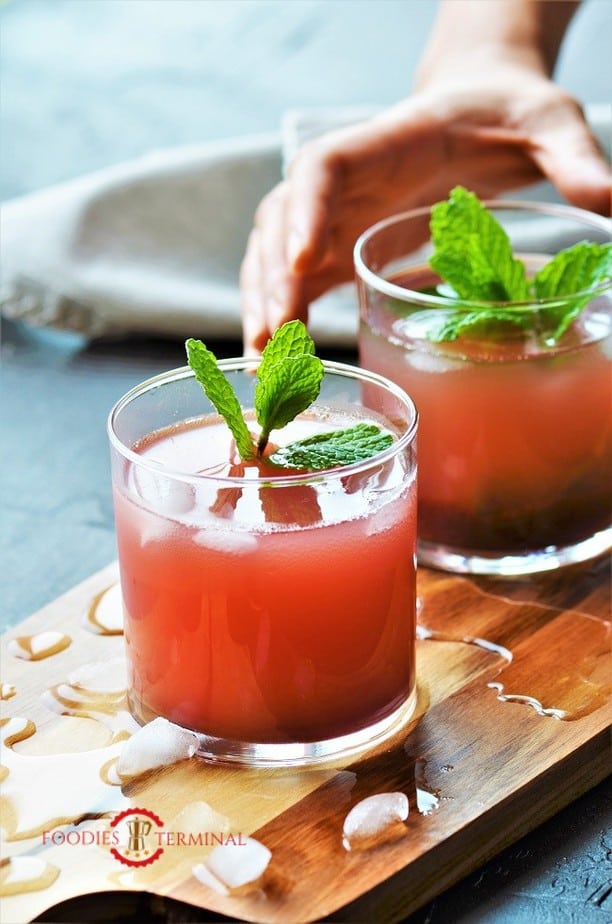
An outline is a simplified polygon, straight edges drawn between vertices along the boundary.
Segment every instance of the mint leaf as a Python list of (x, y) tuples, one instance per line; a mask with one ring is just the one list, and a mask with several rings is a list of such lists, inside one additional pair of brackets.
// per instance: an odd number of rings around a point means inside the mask
[(392, 444), (393, 437), (372, 424), (360, 423), (350, 428), (316, 435), (297, 441), (279, 449), (269, 457), (271, 462), (282, 466), (313, 471), (335, 468), (364, 460), (382, 451)]
[(283, 427), (314, 402), (318, 396), (324, 371), (322, 361), (314, 355), (314, 344), (302, 322), (294, 321), (285, 324), (277, 330), (264, 349), (257, 375), (258, 380), (255, 391), (255, 410), (261, 433), (257, 447), (260, 454), (264, 451), (271, 431)]
[(580, 242), (558, 253), (554, 258), (538, 271), (533, 279), (534, 295), (539, 299), (570, 296), (556, 305), (547, 307), (542, 310), (546, 320), (546, 326), (552, 330), (551, 338), (554, 342), (559, 339), (582, 309), (592, 299), (590, 294), (575, 297), (578, 293), (585, 292), (595, 287), (607, 279), (612, 279), (612, 244), (601, 245), (593, 242)]
[(217, 365), (216, 357), (201, 341), (191, 338), (186, 343), (186, 347), (189, 364), (202, 388), (219, 413), (225, 420), (234, 437), (239, 454), (244, 461), (253, 459), (255, 455), (253, 441), (242, 413), (241, 407), (233, 388)]
[[(485, 309), (473, 310), (455, 310), (447, 312), (443, 309), (444, 318), (440, 318), (438, 324), (432, 323), (428, 332), (427, 337), (434, 342), (452, 341), (465, 334), (484, 336), (495, 339), (508, 333), (508, 324), (515, 332), (517, 328), (527, 329), (533, 325), (533, 316), (532, 312), (509, 308), (492, 310)], [(434, 312), (430, 312), (432, 322), (436, 320)]]
[(258, 377), (258, 382), (255, 393), (255, 407), (258, 422), (262, 428), (257, 451), (261, 454), (266, 447), (271, 430), (282, 428), (315, 401), (319, 393), (324, 370), (321, 360), (311, 355), (304, 354), (294, 357), (289, 357), (278, 362), (269, 368), (265, 378)]
[(297, 357), (304, 354), (315, 355), (315, 344), (302, 321), (296, 320), (288, 322), (276, 331), (263, 350), (261, 362), (258, 368), (257, 378), (265, 380), (271, 367), (285, 358)]
[(607, 279), (612, 279), (612, 243), (602, 244), (583, 241), (561, 251), (535, 274), (533, 281), (535, 293), (537, 298), (549, 298), (559, 296), (570, 296), (591, 289)]
[(431, 212), (430, 230), (435, 250), (429, 261), (431, 266), (455, 291), (459, 298), (472, 301), (523, 301), (529, 299), (529, 290), (523, 263), (514, 257), (508, 236), (499, 223), (474, 194), (459, 186), (450, 191), (449, 199), (433, 206)]

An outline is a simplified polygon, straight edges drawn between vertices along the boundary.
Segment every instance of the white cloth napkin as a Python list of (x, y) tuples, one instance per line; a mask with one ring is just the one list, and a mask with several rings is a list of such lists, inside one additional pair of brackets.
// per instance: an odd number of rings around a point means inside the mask
[[(262, 196), (280, 180), (284, 167), (304, 140), (331, 128), (368, 117), (372, 109), (352, 106), (349, 110), (319, 109), (287, 113), (281, 132), (160, 151), (5, 203), (1, 211), (2, 314), (34, 325), (79, 331), (91, 336), (137, 332), (166, 335), (240, 338), (238, 274), (254, 212)], [(353, 284), (336, 289), (312, 304), (310, 326), (314, 338), (323, 345), (351, 345), (356, 340), (357, 306)], [(605, 149), (610, 147), (612, 106), (596, 105), (586, 112)], [(548, 184), (539, 184), (520, 198), (556, 198)]]

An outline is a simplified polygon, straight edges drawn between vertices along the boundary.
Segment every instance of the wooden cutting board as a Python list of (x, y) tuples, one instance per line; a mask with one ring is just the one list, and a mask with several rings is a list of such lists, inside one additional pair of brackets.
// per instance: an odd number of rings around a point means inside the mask
[[(391, 742), (351, 763), (300, 770), (252, 770), (208, 764), (195, 758), (147, 774), (121, 787), (111, 773), (118, 752), (131, 730), (120, 679), (123, 653), (116, 565), (105, 568), (4, 635), (2, 643), (3, 754), (2, 813), (5, 835), (0, 882), (4, 920), (28, 921), (62, 901), (97, 891), (136, 890), (179, 899), (197, 907), (248, 921), (297, 923), (322, 919), (396, 921), (406, 916), (603, 779), (609, 768), (610, 681), (612, 677), (608, 623), (609, 577), (607, 562), (601, 561), (534, 578), (513, 581), (467, 578), (419, 569), (418, 705), (412, 721)], [(191, 871), (210, 854), (205, 841), (177, 843), (176, 832), (201, 832), (205, 828), (228, 832), (237, 840), (251, 836), (268, 848), (272, 856), (260, 880), (225, 894), (199, 881)], [(129, 867), (110, 851), (109, 832), (118, 812), (132, 808), (153, 813), (164, 852), (147, 866)], [(343, 846), (343, 822), (350, 809), (363, 798), (383, 792), (404, 792), (410, 801), (409, 817), (371, 840)]]

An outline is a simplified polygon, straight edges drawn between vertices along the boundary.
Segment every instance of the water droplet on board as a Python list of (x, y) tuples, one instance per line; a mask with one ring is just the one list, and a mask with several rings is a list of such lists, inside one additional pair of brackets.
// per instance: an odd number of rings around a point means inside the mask
[(258, 887), (271, 859), (271, 853), (269, 849), (254, 838), (237, 835), (236, 842), (220, 845), (214, 848), (203, 863), (197, 864), (192, 868), (193, 875), (203, 884), (223, 895), (227, 895), (251, 891)]
[[(609, 665), (610, 639), (610, 623), (576, 610), (562, 611), (554, 607), (493, 596), (497, 606), (504, 606), (505, 612), (495, 617), (497, 630), (491, 622), (491, 595), (475, 587), (468, 581), (455, 578), (435, 578), (424, 596), (423, 615), (428, 624), (417, 626), (417, 639), (468, 644), (502, 658), (505, 663), (498, 672), (498, 679), (487, 682), (487, 686), (496, 691), (499, 702), (518, 704), (532, 709), (537, 715), (567, 721), (578, 719), (607, 704), (612, 693)], [(512, 640), (512, 650), (500, 641), (489, 639), (489, 632), (496, 632)], [(445, 596), (446, 607), (439, 606), (435, 599), (439, 595)], [(473, 635), (461, 631), (468, 626), (481, 631)]]
[(60, 870), (40, 857), (32, 856), (19, 856), (6, 859), (0, 865), (0, 896), (5, 896), (21, 894), (27, 892), (38, 891), (49, 887), (58, 877)]
[(15, 657), (25, 660), (35, 661), (44, 659), (58, 653), (68, 647), (71, 643), (70, 637), (58, 631), (50, 630), (26, 636), (20, 636), (10, 640), (7, 647), (9, 653)]
[(104, 662), (95, 662), (81, 666), (69, 674), (68, 681), (56, 684), (41, 694), (42, 702), (51, 710), (59, 714), (94, 719), (110, 729), (113, 734), (112, 741), (118, 741), (136, 732), (140, 727), (127, 709), (126, 690), (127, 684), (126, 663), (124, 658), (117, 658)]
[[(523, 705), (532, 709), (538, 715), (566, 721), (573, 721), (589, 714), (607, 703), (612, 692), (612, 682), (610, 670), (611, 630), (610, 624), (584, 614), (566, 612), (538, 631), (538, 651), (523, 658), (519, 656), (510, 667), (501, 672), (499, 681), (489, 682), (488, 687), (497, 691), (497, 699), (503, 702)], [(540, 658), (550, 659), (554, 653), (554, 673), (547, 669), (538, 663)]]
[(81, 752), (35, 755), (14, 751), (14, 745), (29, 738), (37, 732), (34, 723), (22, 717), (12, 717), (0, 721), (1, 747), (0, 761), (5, 772), (2, 788), (4, 806), (3, 823), (6, 839), (10, 841), (33, 837), (52, 827), (88, 817), (94, 817), (124, 808), (127, 803), (119, 787), (111, 784), (108, 773), (120, 751), (120, 743)]
[(418, 640), (431, 640), (472, 645), (483, 650), (499, 656), (509, 663), (513, 660), (512, 652), (504, 646), (487, 639), (475, 636), (455, 634), (432, 629), (423, 625), (418, 625), (416, 634)]
[(116, 583), (95, 596), (89, 608), (83, 616), (82, 623), (85, 628), (99, 635), (116, 635), (123, 634), (123, 605), (120, 584)]
[(439, 792), (431, 787), (426, 777), (426, 771), (427, 761), (423, 758), (416, 758), (414, 771), (417, 809), (421, 815), (429, 815), (439, 808), (440, 801)]
[(13, 697), (17, 692), (16, 688), (13, 684), (9, 683), (0, 683), (0, 700), (7, 700)]
[(355, 804), (345, 817), (343, 828), (343, 844), (346, 850), (363, 849), (397, 838), (405, 833), (405, 823), (409, 813), (408, 797), (402, 792), (386, 792), (375, 794), (365, 798)]

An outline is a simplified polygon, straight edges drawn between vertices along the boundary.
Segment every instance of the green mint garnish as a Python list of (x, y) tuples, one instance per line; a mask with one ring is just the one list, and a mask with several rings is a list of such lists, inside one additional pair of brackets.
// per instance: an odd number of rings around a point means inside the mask
[(374, 424), (360, 423), (350, 428), (311, 436), (283, 447), (270, 456), (270, 460), (277, 464), (293, 468), (306, 469), (314, 471), (328, 469), (362, 461), (382, 451), (392, 444), (393, 440), (391, 434), (383, 432)]
[(243, 461), (252, 460), (255, 455), (253, 441), (242, 413), (241, 407), (237, 397), (231, 385), (217, 365), (216, 357), (201, 341), (191, 338), (186, 343), (188, 362), (198, 381), (202, 386), (207, 396), (219, 413), (225, 420), (234, 437), (239, 454)]
[(428, 339), (437, 342), (452, 341), (466, 333), (473, 335), (490, 336), (503, 335), (508, 329), (508, 324), (515, 330), (519, 328), (528, 328), (533, 325), (533, 318), (531, 313), (515, 309), (504, 310), (500, 308), (495, 310), (484, 309), (444, 311), (438, 324), (430, 324), (428, 332)]
[[(451, 295), (444, 317), (436, 322), (434, 309), (428, 337), (435, 342), (453, 340), (464, 334), (497, 335), (510, 327), (523, 329), (535, 328), (551, 346), (559, 339), (590, 299), (589, 295), (577, 295), (600, 284), (612, 276), (612, 244), (580, 243), (561, 251), (530, 279), (521, 260), (514, 256), (508, 236), (497, 220), (474, 194), (459, 186), (452, 190), (447, 201), (432, 206), (430, 228), (435, 250), (430, 259), (430, 266), (444, 281), (437, 289), (437, 293)], [(474, 302), (534, 302), (534, 308), (504, 306), (476, 309), (453, 307), (454, 298)], [(559, 303), (537, 310), (537, 300), (559, 298)]]
[(461, 187), (456, 187), (451, 192), (448, 200), (434, 205), (431, 211), (430, 229), (435, 251), (430, 260), (430, 265), (454, 290), (459, 298), (476, 301), (523, 301), (530, 298), (524, 264), (514, 257), (509, 237), (499, 223), (474, 194)]
[(272, 430), (282, 428), (313, 403), (318, 396), (324, 371), (322, 361), (314, 355), (314, 344), (301, 321), (291, 321), (279, 328), (265, 347), (257, 375), (258, 380), (255, 392), (255, 408), (257, 420), (262, 430), (257, 445), (258, 454), (263, 453)]
[(584, 292), (612, 277), (612, 244), (601, 245), (589, 242), (581, 242), (561, 251), (548, 263), (538, 271), (533, 280), (534, 292), (537, 298), (544, 299), (563, 297), (563, 301), (554, 306), (548, 306), (545, 310), (547, 323), (552, 329), (551, 339), (555, 341), (559, 339), (582, 309), (591, 300), (589, 295), (567, 299), (568, 295)]
[[(279, 328), (265, 348), (258, 369), (254, 398), (256, 419), (261, 429), (260, 436), (255, 443), (243, 415), (239, 401), (231, 385), (217, 365), (216, 357), (200, 340), (189, 339), (186, 343), (189, 364), (208, 397), (220, 415), (224, 417), (234, 437), (241, 459), (246, 462), (263, 457), (272, 430), (280, 429), (309, 407), (318, 397), (324, 370), (321, 360), (314, 355), (314, 344), (302, 321), (291, 321)], [(382, 432), (376, 425), (363, 423), (348, 429), (321, 434), (292, 443), (270, 455), (269, 461), (280, 466), (314, 471), (342, 466), (366, 459), (388, 447), (393, 441), (391, 434)]]

